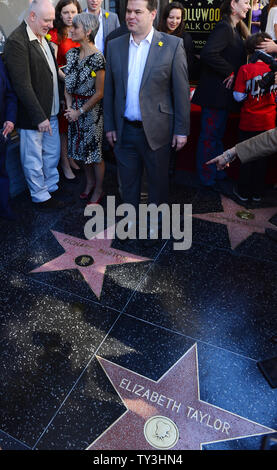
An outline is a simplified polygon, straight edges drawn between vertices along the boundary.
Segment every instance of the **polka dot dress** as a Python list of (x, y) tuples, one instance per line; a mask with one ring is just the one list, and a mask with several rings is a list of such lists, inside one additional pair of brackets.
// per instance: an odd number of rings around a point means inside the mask
[[(82, 160), (86, 165), (94, 162), (99, 163), (102, 159), (103, 116), (102, 100), (90, 110), (79, 117), (78, 121), (69, 124), (68, 131), (68, 157), (78, 160)], [(79, 60), (80, 48), (73, 48), (66, 53), (67, 60), (65, 83), (66, 88), (69, 94), (74, 94), (79, 96), (73, 96), (72, 106), (75, 110), (81, 108), (95, 92), (95, 77), (98, 70), (105, 68), (105, 60), (102, 53), (98, 52)]]

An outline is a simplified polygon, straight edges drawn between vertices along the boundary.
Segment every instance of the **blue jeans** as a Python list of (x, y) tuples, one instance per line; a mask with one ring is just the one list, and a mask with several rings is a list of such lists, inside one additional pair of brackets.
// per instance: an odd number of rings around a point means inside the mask
[(60, 156), (60, 142), (58, 121), (56, 116), (52, 116), (50, 122), (52, 129), (52, 136), (47, 132), (43, 133), (36, 130), (20, 129), (20, 151), (22, 167), (30, 191), (31, 197), (33, 202), (43, 202), (51, 198), (51, 192), (58, 190), (59, 174), (57, 168)]
[(224, 149), (223, 144), (223, 139), (225, 131), (228, 114), (227, 110), (214, 109), (206, 108), (202, 108), (201, 119), (201, 128), (198, 142), (196, 158), (197, 158), (197, 171), (202, 184), (209, 186), (213, 185), (216, 179), (221, 179), (225, 177), (224, 172), (217, 172), (216, 165), (206, 165), (207, 161), (223, 153)]

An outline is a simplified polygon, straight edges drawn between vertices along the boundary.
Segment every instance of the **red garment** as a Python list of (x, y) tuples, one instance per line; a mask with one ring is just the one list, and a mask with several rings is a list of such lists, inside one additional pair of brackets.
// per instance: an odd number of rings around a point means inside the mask
[(265, 131), (276, 127), (276, 85), (274, 85), (270, 88), (270, 92), (264, 93), (259, 87), (258, 82), (262, 77), (270, 71), (269, 66), (263, 62), (257, 62), (255, 63), (251, 63), (241, 66), (238, 72), (233, 92), (234, 91), (247, 94), (247, 98), (244, 100), (241, 108), (239, 128), (245, 131)]
[(66, 58), (65, 56), (68, 51), (69, 50), (74, 47), (79, 47), (80, 45), (79, 43), (75, 42), (70, 38), (60, 39), (56, 28), (55, 28), (48, 32), (51, 36), (51, 38), (50, 42), (52, 42), (57, 45), (58, 45), (57, 62), (59, 67), (65, 65), (66, 65)]
[[(53, 29), (48, 32), (51, 36), (50, 42), (52, 42), (58, 46), (57, 57), (57, 63), (59, 67), (66, 65), (66, 54), (70, 49), (75, 47), (79, 47), (80, 45), (79, 43), (75, 42), (70, 38), (60, 39), (58, 32), (56, 28)], [(67, 133), (68, 127), (68, 122), (64, 116), (63, 112), (62, 110), (58, 116), (59, 124), (59, 129), (60, 133)]]

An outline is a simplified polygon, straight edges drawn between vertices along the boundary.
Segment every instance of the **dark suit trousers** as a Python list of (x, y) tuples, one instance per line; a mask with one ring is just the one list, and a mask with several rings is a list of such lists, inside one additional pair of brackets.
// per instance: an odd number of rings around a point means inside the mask
[(143, 128), (136, 128), (125, 121), (123, 131), (121, 144), (116, 145), (114, 151), (116, 157), (121, 185), (123, 199), (124, 203), (128, 203), (133, 205), (137, 210), (140, 202), (141, 182), (144, 167), (146, 171), (148, 188), (148, 204), (153, 203), (157, 205), (164, 203), (168, 203), (168, 173), (170, 157), (170, 144), (162, 147), (155, 151), (150, 148), (146, 139)]
[[(238, 192), (243, 196), (250, 198), (254, 196), (262, 196), (265, 190), (265, 182), (267, 167), (267, 158), (263, 158), (250, 162), (241, 165), (240, 170), (238, 181)], [(243, 142), (243, 141), (260, 134), (265, 131), (247, 131), (239, 130), (239, 142)]]
[(4, 139), (2, 135), (0, 135), (0, 216), (6, 217), (4, 216), (10, 215), (11, 211), (9, 204), (9, 178), (6, 169), (6, 145)]

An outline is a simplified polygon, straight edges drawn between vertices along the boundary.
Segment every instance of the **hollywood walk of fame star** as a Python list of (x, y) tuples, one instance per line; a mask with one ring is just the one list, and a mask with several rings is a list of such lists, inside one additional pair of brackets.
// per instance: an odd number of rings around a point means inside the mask
[(54, 259), (31, 271), (33, 273), (52, 271), (60, 271), (68, 269), (77, 269), (82, 275), (97, 297), (100, 298), (106, 269), (107, 265), (116, 265), (120, 264), (141, 262), (151, 260), (148, 258), (142, 257), (128, 253), (124, 251), (118, 250), (111, 247), (114, 231), (114, 226), (107, 229), (92, 239), (86, 240), (78, 238), (58, 232), (52, 231), (53, 234), (62, 247), (65, 249), (65, 253)]
[(276, 432), (271, 429), (201, 400), (199, 388), (197, 347), (195, 343), (158, 381), (154, 381), (105, 359), (97, 357), (106, 374), (127, 408), (126, 412), (89, 446), (86, 450), (147, 450), (151, 449), (198, 450), (202, 448), (202, 444), (235, 439)]
[(231, 247), (234, 250), (239, 244), (250, 236), (253, 232), (261, 233), (265, 233), (265, 229), (269, 228), (272, 229), (277, 230), (277, 226), (269, 222), (269, 219), (277, 213), (276, 207), (262, 208), (247, 210), (243, 207), (237, 204), (231, 199), (221, 195), (221, 200), (223, 208), (223, 212), (214, 212), (203, 214), (193, 214), (193, 217), (209, 221), (226, 225), (228, 231)]

